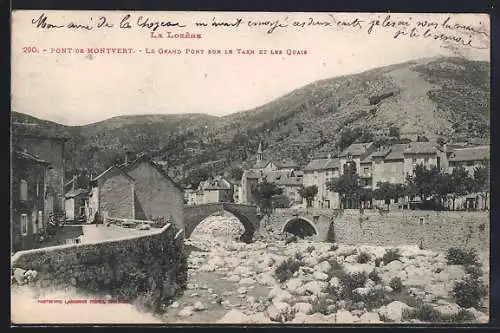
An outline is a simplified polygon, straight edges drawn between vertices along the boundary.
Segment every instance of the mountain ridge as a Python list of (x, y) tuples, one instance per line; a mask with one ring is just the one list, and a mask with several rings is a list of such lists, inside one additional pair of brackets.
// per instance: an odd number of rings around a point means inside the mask
[[(72, 138), (71, 143), (74, 154), (67, 159), (69, 168), (95, 168), (97, 172), (123, 155), (123, 150), (149, 153), (157, 159), (166, 162), (172, 175), (181, 180), (187, 177), (192, 170), (208, 169), (210, 174), (236, 167), (248, 167), (251, 163), (259, 142), (263, 142), (267, 157), (275, 159), (298, 159), (302, 164), (315, 154), (327, 151), (338, 151), (341, 146), (342, 133), (352, 131), (357, 136), (354, 140), (365, 139), (378, 130), (395, 126), (404, 132), (419, 131), (433, 141), (439, 138), (454, 141), (466, 138), (489, 139), (489, 63), (453, 57), (419, 59), (368, 70), (360, 73), (319, 80), (296, 89), (270, 102), (257, 107), (223, 116), (214, 116), (201, 113), (183, 114), (155, 114), (118, 116), (88, 125), (67, 126), (12, 111), (12, 121), (33, 121), (47, 134), (62, 133)], [(27, 132), (36, 132), (33, 125)]]

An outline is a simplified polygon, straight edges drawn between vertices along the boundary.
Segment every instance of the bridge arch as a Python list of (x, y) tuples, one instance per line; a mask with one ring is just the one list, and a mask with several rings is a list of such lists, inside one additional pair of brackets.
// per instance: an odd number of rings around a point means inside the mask
[(299, 216), (294, 216), (286, 221), (283, 225), (281, 231), (283, 233), (288, 232), (300, 237), (309, 236), (316, 236), (320, 234), (315, 224), (309, 219), (305, 217)]
[(243, 226), (245, 230), (242, 236), (243, 240), (249, 241), (252, 239), (253, 235), (260, 225), (260, 218), (257, 212), (257, 207), (253, 206), (228, 203), (211, 203), (207, 204), (192, 206), (185, 206), (184, 213), (185, 238), (189, 238), (197, 226), (210, 215), (219, 212), (229, 212), (237, 218)]

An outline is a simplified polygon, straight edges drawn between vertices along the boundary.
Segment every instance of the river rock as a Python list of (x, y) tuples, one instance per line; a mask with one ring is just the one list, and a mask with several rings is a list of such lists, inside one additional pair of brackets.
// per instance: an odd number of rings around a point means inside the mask
[(179, 302), (175, 301), (169, 306), (172, 308), (178, 308), (180, 306)]
[(286, 288), (292, 292), (303, 285), (303, 280), (300, 278), (292, 278), (286, 282)]
[(293, 297), (288, 291), (284, 290), (283, 291), (280, 287), (276, 286), (269, 292), (269, 296), (268, 297), (274, 301), (290, 302), (293, 298)]
[(197, 301), (194, 305), (193, 307), (194, 311), (202, 311), (206, 310), (206, 306), (200, 301)]
[(247, 292), (247, 288), (245, 287), (240, 287), (240, 289), (239, 287), (237, 291), (238, 293), (239, 294), (246, 294)]
[(327, 282), (319, 281), (313, 281), (306, 283), (304, 286), (305, 289), (313, 294), (318, 294), (323, 291), (324, 291), (328, 288), (328, 284)]
[(187, 317), (192, 315), (193, 313), (194, 307), (192, 306), (186, 306), (180, 311), (179, 312), (177, 315), (181, 317)]
[(272, 286), (277, 284), (277, 282), (275, 278), (268, 273), (261, 273), (257, 278), (259, 283), (266, 286)]
[(380, 319), (379, 314), (375, 312), (368, 312), (361, 315), (359, 322), (362, 323), (383, 323)]
[(315, 280), (324, 281), (328, 280), (328, 275), (324, 273), (320, 272), (315, 272), (313, 275), (313, 277)]
[(312, 305), (309, 303), (301, 302), (297, 302), (293, 307), (294, 310), (298, 312), (306, 314), (310, 314), (312, 311)]
[(338, 310), (336, 314), (336, 323), (344, 324), (349, 323), (354, 323), (357, 319), (357, 317), (353, 316), (349, 311), (345, 310)]
[(216, 323), (223, 324), (244, 324), (251, 323), (251, 319), (241, 311), (234, 309), (232, 309), (227, 313), (220, 319)]
[(401, 322), (402, 320), (402, 314), (404, 310), (410, 310), (411, 308), (406, 304), (402, 302), (396, 301), (394, 301), (389, 304), (380, 308), (378, 312), (379, 315), (388, 318), (390, 321), (395, 322)]
[(319, 264), (314, 267), (314, 269), (316, 272), (327, 273), (331, 270), (332, 266), (331, 265), (328, 261), (321, 261)]

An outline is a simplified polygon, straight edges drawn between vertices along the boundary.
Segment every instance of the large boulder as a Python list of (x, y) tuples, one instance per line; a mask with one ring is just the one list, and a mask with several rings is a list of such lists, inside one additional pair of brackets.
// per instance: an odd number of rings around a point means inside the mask
[(312, 306), (310, 303), (302, 302), (297, 302), (293, 307), (293, 309), (298, 312), (306, 314), (310, 314), (312, 311)]
[(369, 312), (362, 314), (358, 322), (361, 323), (383, 323), (380, 319), (379, 314), (375, 312)]
[(275, 286), (269, 293), (268, 297), (274, 301), (289, 302), (293, 301), (293, 296), (287, 291), (280, 288), (281, 287)]
[(328, 261), (321, 261), (320, 263), (313, 267), (316, 272), (327, 273), (331, 270), (332, 266), (331, 265)]
[(227, 313), (220, 319), (216, 323), (223, 324), (243, 324), (252, 323), (250, 317), (246, 315), (242, 312), (238, 310), (234, 309), (232, 309)]
[(346, 310), (338, 310), (336, 314), (336, 323), (344, 324), (353, 323), (357, 321), (358, 319), (357, 317), (352, 315), (351, 312), (350, 312)]
[(261, 284), (267, 286), (272, 286), (277, 284), (277, 282), (276, 280), (271, 274), (267, 273), (262, 273), (257, 276), (257, 281)]
[(289, 291), (293, 292), (299, 288), (303, 285), (303, 280), (300, 278), (292, 278), (286, 282), (286, 286)]
[(304, 286), (305, 289), (315, 295), (327, 290), (327, 289), (329, 285), (327, 282), (321, 281), (313, 281), (306, 283)]
[(396, 301), (394, 301), (389, 304), (380, 308), (378, 311), (379, 315), (384, 317), (393, 322), (401, 322), (402, 320), (403, 311), (412, 309), (408, 305), (402, 302)]

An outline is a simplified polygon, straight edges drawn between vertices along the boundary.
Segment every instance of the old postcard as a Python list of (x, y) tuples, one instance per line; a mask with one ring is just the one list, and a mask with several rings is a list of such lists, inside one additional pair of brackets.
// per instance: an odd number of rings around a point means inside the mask
[(104, 11), (22, 11), (12, 12), (11, 207), (11, 320), (13, 325), (79, 323), (197, 324), (210, 323), (268, 324), (485, 323), (489, 321), (490, 30), (488, 14), (188, 12)]

